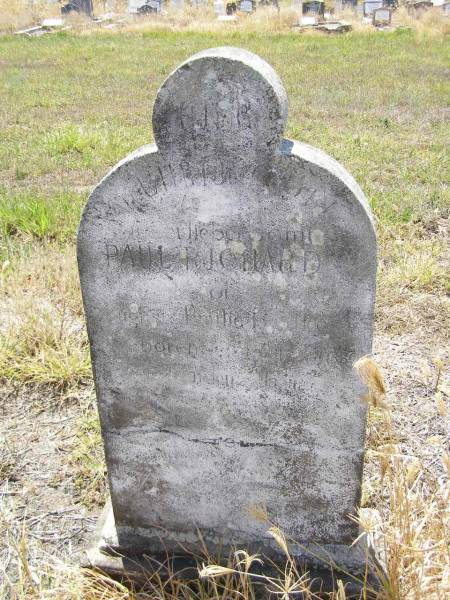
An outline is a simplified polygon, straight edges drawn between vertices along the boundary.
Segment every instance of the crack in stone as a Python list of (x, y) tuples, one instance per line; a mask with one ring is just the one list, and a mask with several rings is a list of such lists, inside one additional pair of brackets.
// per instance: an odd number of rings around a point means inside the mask
[[(244, 448), (263, 447), (269, 447), (281, 449), (296, 450), (304, 450), (313, 451), (313, 448), (307, 448), (304, 444), (296, 443), (285, 443), (285, 444), (266, 442), (256, 442), (240, 440), (235, 440), (231, 438), (217, 438), (203, 439), (186, 437), (174, 431), (160, 427), (152, 429), (145, 429), (141, 427), (130, 427), (121, 429), (112, 429), (103, 433), (120, 436), (127, 433), (138, 434), (150, 434), (161, 433), (174, 436), (179, 438), (186, 442), (199, 443), (207, 445), (219, 446), (220, 444), (233, 445)], [(346, 446), (345, 450), (353, 452), (358, 455), (365, 453), (360, 446)], [(328, 448), (332, 451), (337, 448)]]
[[(189, 438), (170, 430), (162, 428), (153, 429), (131, 428), (127, 428), (126, 432), (139, 433), (145, 433), (149, 434), (156, 433), (162, 433), (175, 436), (188, 442), (199, 443), (209, 445), (217, 446), (220, 444), (237, 445), (244, 448), (261, 447), (286, 448), (292, 448), (298, 446), (295, 444), (279, 444), (267, 442), (254, 442), (239, 440), (234, 440), (230, 438), (213, 438), (209, 439)], [(111, 430), (106, 433), (120, 436), (125, 431), (121, 430)]]
[[(231, 438), (222, 438), (224, 437), (206, 439), (192, 438), (186, 437), (174, 431), (160, 427), (152, 429), (145, 429), (141, 427), (127, 427), (129, 428), (107, 430), (103, 433), (120, 436), (127, 433), (136, 434), (150, 434), (161, 433), (174, 436), (179, 438), (186, 442), (198, 443), (207, 445), (218, 446), (221, 444), (238, 446), (243, 448), (266, 447), (270, 447), (278, 449), (297, 450), (312, 452), (313, 448), (308, 448), (305, 444), (297, 443), (285, 443), (285, 444), (266, 442), (256, 442), (240, 440), (235, 440)], [(364, 454), (364, 450), (359, 446), (346, 446), (345, 451), (354, 452), (357, 456)], [(334, 448), (332, 447), (328, 449), (331, 451), (344, 448)]]

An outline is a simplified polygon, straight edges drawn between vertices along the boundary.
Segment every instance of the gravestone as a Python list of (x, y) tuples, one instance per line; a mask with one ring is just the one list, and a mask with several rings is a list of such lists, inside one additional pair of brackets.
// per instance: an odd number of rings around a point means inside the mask
[(363, 13), (364, 17), (372, 17), (373, 12), (377, 9), (383, 7), (383, 4), (384, 0), (368, 0), (364, 2), (363, 3)]
[(215, 15), (218, 17), (220, 16), (224, 16), (226, 13), (225, 8), (225, 4), (224, 0), (215, 0), (213, 6)]
[[(314, 17), (314, 22), (321, 19), (324, 19), (325, 8), (325, 4), (323, 1), (313, 0), (311, 1), (304, 1), (302, 4), (302, 15), (306, 15), (308, 17)], [(305, 19), (302, 20), (305, 22)]]
[(372, 24), (376, 27), (383, 27), (391, 25), (392, 16), (392, 12), (393, 12), (391, 8), (381, 7), (383, 8), (377, 8), (373, 11), (372, 16)]
[(69, 2), (61, 7), (61, 14), (65, 15), (70, 14), (74, 12), (79, 13), (83, 13), (92, 18), (93, 10), (93, 4), (92, 0), (69, 0)]
[[(316, 562), (329, 556), (348, 569), (359, 570), (365, 562), (360, 548), (349, 546), (359, 531), (348, 515), (355, 512), (360, 497), (367, 408), (359, 398), (364, 391), (352, 367), (353, 361), (371, 351), (376, 262), (376, 244), (372, 216), (361, 189), (340, 164), (316, 148), (282, 138), (288, 112), (286, 92), (274, 70), (258, 56), (237, 48), (216, 48), (192, 56), (169, 76), (158, 92), (153, 111), (154, 144), (142, 147), (119, 163), (93, 191), (84, 211), (78, 234), (78, 261), (113, 508), (100, 530), (97, 548), (90, 553), (90, 563), (111, 571), (124, 569), (124, 560), (144, 554), (154, 556), (200, 549), (199, 531), (212, 554), (220, 546), (254, 549), (277, 559), (281, 552), (267, 532), (268, 525), (252, 517), (252, 507), (263, 506), (287, 536), (301, 543), (292, 550), (299, 559), (314, 554)], [(107, 555), (116, 552), (125, 556), (122, 562)]]
[(240, 5), (240, 11), (243, 12), (252, 13), (254, 10), (253, 6), (253, 2), (250, 0), (241, 0)]

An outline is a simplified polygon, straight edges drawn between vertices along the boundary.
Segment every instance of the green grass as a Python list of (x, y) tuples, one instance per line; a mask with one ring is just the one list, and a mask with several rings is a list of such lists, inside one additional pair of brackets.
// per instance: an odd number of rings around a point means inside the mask
[[(385, 326), (392, 303), (406, 306), (395, 314), (400, 328), (416, 327), (407, 303), (418, 294), (440, 297), (450, 289), (450, 282), (445, 261), (446, 244), (441, 226), (449, 212), (449, 181), (448, 125), (444, 120), (449, 88), (446, 82), (449, 44), (445, 38), (406, 31), (359, 33), (335, 37), (237, 31), (211, 32), (174, 32), (158, 30), (139, 33), (78, 35), (63, 33), (38, 38), (0, 37), (0, 280), (3, 295), (18, 314), (7, 322), (20, 324), (22, 340), (20, 348), (11, 341), (12, 331), (0, 330), (0, 367), (10, 380), (43, 381), (46, 377), (62, 386), (83, 379), (90, 368), (85, 359), (86, 339), (81, 330), (68, 339), (60, 337), (55, 313), (71, 323), (79, 319), (83, 329), (73, 250), (77, 225), (89, 191), (125, 154), (152, 140), (151, 109), (158, 88), (170, 72), (189, 55), (208, 47), (233, 44), (254, 51), (270, 62), (281, 77), (288, 92), (290, 107), (286, 136), (320, 147), (344, 164), (365, 191), (377, 219), (380, 244), (379, 305)], [(32, 354), (38, 343), (34, 333), (39, 325), (45, 332), (45, 347)], [(433, 309), (432, 322), (446, 323), (439, 302)], [(424, 311), (413, 311), (418, 320)], [(59, 259), (69, 249), (69, 258)]]
[(11, 238), (20, 234), (37, 240), (56, 239), (63, 241), (73, 240), (81, 211), (86, 199), (86, 195), (79, 195), (72, 192), (59, 192), (50, 197), (33, 190), (21, 190), (14, 193), (10, 193), (0, 189), (0, 229), (3, 239)]
[(331, 37), (246, 33), (173, 33), (159, 31), (140, 34), (78, 36), (62, 34), (32, 39), (0, 38), (0, 58), (2, 65), (0, 84), (2, 145), (0, 152), (0, 177), (6, 185), (22, 188), (37, 185), (53, 193), (92, 185), (117, 161), (130, 151), (151, 140), (151, 105), (158, 87), (173, 68), (189, 55), (205, 47), (229, 44), (248, 48), (270, 61), (282, 78), (291, 101), (287, 135), (322, 148), (346, 165), (365, 190), (378, 217), (390, 223), (424, 219), (447, 208), (449, 198), (444, 183), (448, 181), (447, 126), (443, 118), (449, 90), (445, 83), (449, 42), (404, 31), (382, 35), (378, 33)]
[(28, 259), (35, 251), (36, 244), (57, 242), (58, 246), (63, 246), (74, 243), (82, 209), (88, 194), (78, 194), (74, 192), (56, 191), (51, 195), (45, 194), (35, 189), (20, 189), (9, 191), (0, 187), (0, 261), (3, 265), (3, 273), (12, 269), (18, 259)]

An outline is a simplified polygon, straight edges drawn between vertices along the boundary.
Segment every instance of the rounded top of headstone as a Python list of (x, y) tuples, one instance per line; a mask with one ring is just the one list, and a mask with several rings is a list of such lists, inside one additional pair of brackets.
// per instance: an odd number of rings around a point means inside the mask
[(221, 47), (203, 51), (191, 57), (177, 68), (165, 81), (158, 92), (153, 111), (153, 130), (158, 149), (164, 155), (200, 160), (212, 156), (221, 156), (246, 161), (263, 160), (264, 156), (271, 156), (280, 144), (287, 117), (287, 95), (279, 78), (270, 65), (253, 53), (235, 47)]

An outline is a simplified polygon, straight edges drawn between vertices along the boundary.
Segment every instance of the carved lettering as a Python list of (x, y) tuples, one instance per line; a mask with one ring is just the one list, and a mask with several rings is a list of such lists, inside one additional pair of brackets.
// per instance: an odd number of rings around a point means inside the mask
[(312, 276), (319, 271), (321, 262), (318, 248), (305, 249), (292, 246), (264, 247), (257, 249), (247, 250), (243, 244), (236, 249), (231, 244), (220, 250), (214, 247), (204, 248), (194, 250), (187, 246), (179, 248), (170, 249), (160, 244), (155, 247), (150, 244), (139, 243), (133, 244), (127, 244), (122, 247), (112, 243), (106, 243), (104, 255), (108, 267), (120, 267), (120, 269), (143, 269), (155, 272), (168, 272), (172, 274), (182, 270), (203, 272), (210, 271), (236, 271), (244, 273), (275, 273), (292, 274), (297, 273)]

